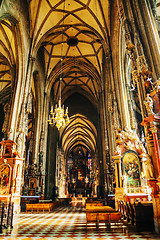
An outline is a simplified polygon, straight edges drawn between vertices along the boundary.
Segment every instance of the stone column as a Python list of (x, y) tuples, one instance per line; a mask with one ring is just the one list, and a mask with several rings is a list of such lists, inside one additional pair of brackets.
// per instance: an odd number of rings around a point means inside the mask
[(156, 233), (160, 233), (160, 179), (156, 180), (158, 179), (150, 179), (149, 181), (148, 179), (148, 184), (152, 189), (152, 193), (151, 193), (153, 205), (154, 217), (154, 221), (155, 229)]
[(157, 167), (158, 173), (158, 177), (160, 177), (160, 149), (158, 139), (157, 132), (157, 128), (154, 124), (152, 121), (150, 131), (151, 131), (153, 136), (154, 146), (156, 158)]
[(112, 157), (115, 163), (115, 174), (116, 182), (115, 197), (115, 206), (117, 210), (118, 208), (117, 201), (125, 199), (124, 198), (124, 188), (122, 186), (122, 179), (121, 164), (121, 160), (122, 156), (120, 155), (116, 155)]
[[(155, 115), (148, 116), (150, 117), (145, 118), (141, 124), (146, 127), (147, 127), (148, 135), (148, 137), (147, 135), (149, 141), (147, 143), (152, 146), (149, 146), (151, 156), (152, 156), (154, 167), (155, 170), (156, 168), (156, 177), (159, 177), (160, 179), (160, 149), (158, 140), (157, 131), (158, 130), (156, 124), (160, 122), (160, 117)], [(149, 139), (152, 137), (152, 138), (150, 141)]]
[(141, 81), (142, 79), (141, 75), (138, 75), (137, 69), (136, 71), (135, 69), (132, 73), (132, 75), (137, 85), (138, 92), (138, 96), (140, 104), (140, 106), (143, 119), (145, 114), (145, 113), (143, 101), (144, 101), (144, 95)]
[(122, 186), (122, 175), (121, 164), (121, 160), (122, 156), (118, 155), (111, 157), (114, 159), (115, 165), (115, 172), (116, 184), (116, 188), (121, 188)]
[[(156, 24), (155, 20), (152, 15), (149, 7), (148, 6), (147, 1), (143, 0), (139, 1), (137, 1), (139, 5), (139, 9), (136, 9), (139, 15), (138, 21), (138, 25), (141, 33), (141, 37), (142, 37), (146, 53), (147, 53), (150, 59), (151, 64), (152, 72), (158, 76), (160, 76), (160, 69), (159, 65), (160, 59), (160, 55), (158, 54), (160, 50), (160, 41)], [(135, 0), (133, 1), (133, 0), (132, 1), (135, 5)]]
[(152, 198), (154, 215), (154, 219), (155, 229), (156, 233), (160, 233), (160, 150), (157, 133), (158, 129), (158, 125), (160, 122), (160, 117), (155, 115), (152, 115), (148, 117), (143, 120), (142, 125), (146, 126), (148, 131), (148, 138), (152, 137), (152, 141), (148, 141), (149, 144), (151, 144), (151, 146), (149, 146), (150, 151), (152, 156), (155, 174), (155, 178), (152, 178), (148, 180), (148, 185), (152, 188), (152, 192), (151, 194)]

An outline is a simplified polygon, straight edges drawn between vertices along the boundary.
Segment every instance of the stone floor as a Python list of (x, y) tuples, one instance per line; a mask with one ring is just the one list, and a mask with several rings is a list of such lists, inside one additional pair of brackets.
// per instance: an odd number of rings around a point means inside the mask
[(36, 214), (26, 213), (22, 213), (16, 216), (14, 220), (14, 226), (13, 230), (9, 233), (3, 231), (3, 234), (0, 234), (0, 239), (6, 239), (15, 240), (20, 239), (26, 240), (41, 239), (45, 240), (50, 239), (63, 239), (72, 240), (76, 239), (85, 240), (95, 239), (100, 240), (108, 239), (117, 240), (125, 239), (140, 240), (153, 239), (151, 240), (160, 239), (160, 236), (158, 236), (154, 233), (136, 233), (132, 231), (128, 231), (128, 234), (124, 233), (119, 229), (113, 232), (109, 231), (104, 225), (100, 227), (97, 231), (95, 225), (89, 225), (86, 231), (86, 220), (85, 211), (84, 207), (80, 206), (69, 206), (67, 207), (60, 207), (56, 209), (51, 213), (43, 213)]

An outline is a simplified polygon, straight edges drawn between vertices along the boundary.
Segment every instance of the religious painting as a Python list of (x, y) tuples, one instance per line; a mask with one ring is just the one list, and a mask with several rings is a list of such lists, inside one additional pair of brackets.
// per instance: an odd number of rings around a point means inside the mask
[(123, 163), (124, 179), (124, 185), (127, 187), (139, 187), (140, 183), (140, 165), (138, 156), (133, 152), (128, 152), (124, 155), (123, 159)]
[(10, 184), (10, 175), (11, 171), (10, 170), (10, 166), (7, 164), (2, 164), (0, 167), (0, 193), (3, 194), (9, 194)]
[(31, 179), (30, 180), (30, 189), (35, 189), (36, 187), (36, 183), (37, 179), (33, 178)]

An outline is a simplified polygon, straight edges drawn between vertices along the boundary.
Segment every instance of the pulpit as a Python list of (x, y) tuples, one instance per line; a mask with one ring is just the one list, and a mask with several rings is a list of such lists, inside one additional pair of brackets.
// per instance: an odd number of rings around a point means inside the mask
[(16, 144), (14, 141), (10, 140), (5, 140), (0, 142), (1, 146), (0, 155), (0, 202), (4, 202), (8, 203), (9, 202), (13, 202), (14, 204), (14, 211), (19, 213), (20, 209), (21, 187), (22, 172), (23, 162), (24, 159), (16, 152)]

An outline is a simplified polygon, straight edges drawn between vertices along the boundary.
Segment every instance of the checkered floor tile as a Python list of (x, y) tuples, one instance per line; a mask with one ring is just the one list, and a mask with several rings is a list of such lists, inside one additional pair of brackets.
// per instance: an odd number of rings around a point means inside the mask
[(74, 239), (84, 240), (88, 240), (92, 239), (101, 240), (107, 239), (108, 240), (122, 240), (120, 239), (127, 240), (153, 240), (160, 239), (160, 237), (153, 233), (147, 234), (146, 233), (140, 234), (129, 231), (127, 234), (123, 233), (118, 229), (114, 232), (110, 232), (104, 225), (100, 227), (97, 231), (95, 225), (89, 225), (86, 230), (86, 223), (85, 209), (82, 207), (77, 207), (69, 206), (67, 207), (61, 207), (57, 208), (54, 212), (41, 214), (22, 213), (16, 216), (14, 220), (14, 227), (11, 233), (3, 231), (3, 234), (0, 234), (0, 239), (20, 240), (32, 240), (41, 239), (45, 240), (50, 239), (76, 240)]

